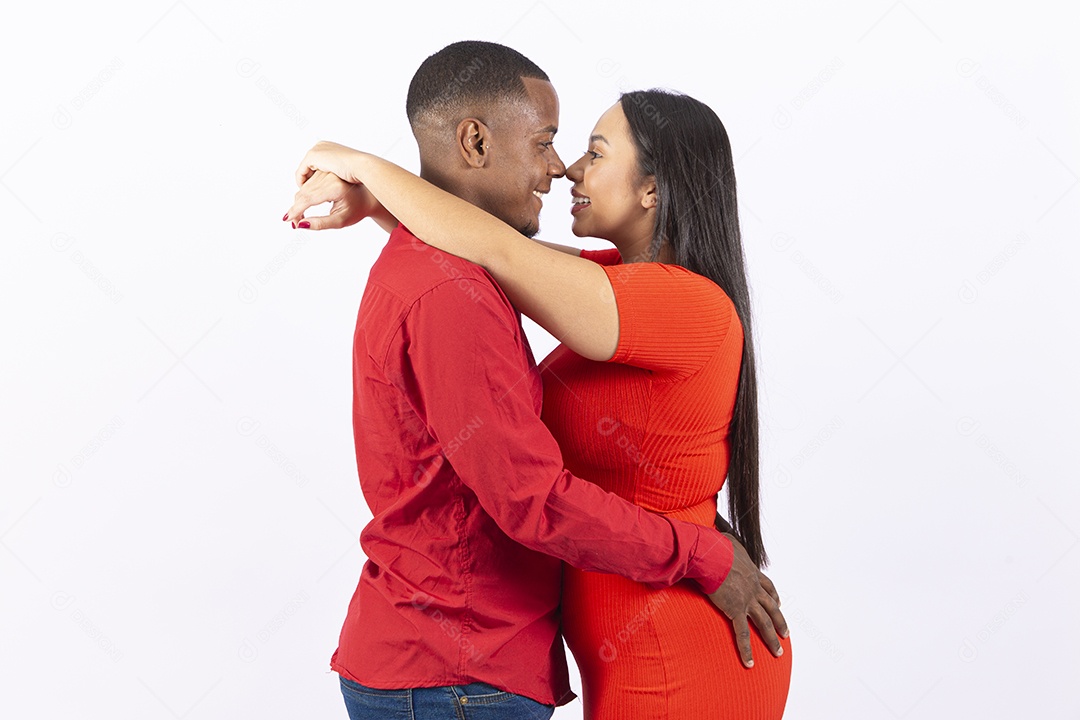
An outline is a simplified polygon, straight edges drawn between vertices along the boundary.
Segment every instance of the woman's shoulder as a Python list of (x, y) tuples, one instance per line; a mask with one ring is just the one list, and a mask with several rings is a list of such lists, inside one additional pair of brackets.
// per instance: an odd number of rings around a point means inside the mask
[(610, 278), (619, 312), (620, 335), (617, 349), (612, 361), (655, 370), (671, 371), (673, 377), (684, 377), (694, 373), (719, 355), (730, 343), (741, 339), (741, 323), (732, 301), (723, 289), (710, 279), (679, 265), (655, 262), (642, 262), (604, 267)]
[(595, 250), (585, 249), (580, 252), (580, 257), (590, 260), (605, 267), (605, 270), (612, 279), (617, 278), (625, 284), (636, 279), (640, 286), (658, 285), (664, 289), (693, 294), (702, 294), (731, 303), (730, 299), (726, 292), (711, 279), (677, 264), (651, 261), (624, 263), (618, 249), (613, 248)]
[(734, 304), (723, 288), (710, 278), (677, 264), (656, 262), (641, 262), (604, 267), (613, 283), (617, 281), (628, 291), (653, 295), (662, 295), (669, 303), (692, 302), (733, 308)]

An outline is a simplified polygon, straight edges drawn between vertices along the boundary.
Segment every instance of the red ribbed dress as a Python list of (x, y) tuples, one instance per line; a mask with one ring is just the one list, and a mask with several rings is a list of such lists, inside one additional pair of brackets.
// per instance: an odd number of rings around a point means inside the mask
[[(620, 336), (615, 356), (608, 363), (587, 360), (560, 345), (541, 364), (544, 392), (543, 419), (560, 444), (567, 469), (653, 512), (711, 526), (729, 462), (728, 428), (732, 416), (741, 362), (743, 331), (730, 298), (712, 281), (676, 265), (645, 263), (622, 264), (617, 250), (583, 251), (582, 256), (603, 264), (612, 284), (619, 312)], [(782, 718), (788, 692), (792, 661), (790, 639), (781, 639), (785, 653), (778, 659), (767, 649), (751, 621), (754, 668), (745, 668), (740, 660), (731, 622), (700, 592), (685, 582), (658, 591), (615, 575), (584, 572), (564, 564), (563, 631), (581, 673), (585, 720), (760, 720)]]

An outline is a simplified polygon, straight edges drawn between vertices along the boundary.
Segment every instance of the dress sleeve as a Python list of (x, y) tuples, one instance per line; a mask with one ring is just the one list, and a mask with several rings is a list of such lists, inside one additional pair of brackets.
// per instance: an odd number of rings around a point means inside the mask
[(402, 324), (404, 336), (401, 380), (419, 417), (424, 418), (431, 435), (446, 447), (461, 436), (462, 427), (476, 428), (466, 441), (459, 442), (448, 459), (460, 481), (473, 490), (481, 506), (511, 539), (585, 570), (617, 574), (656, 587), (665, 587), (687, 577), (708, 594), (716, 590), (729, 572), (733, 558), (732, 542), (714, 529), (654, 514), (565, 470), (559, 446), (542, 421), (527, 378), (529, 363), (515, 339), (518, 328), (512, 307), (492, 285), (467, 279), (438, 285), (415, 303)]
[(683, 377), (696, 373), (728, 340), (742, 343), (742, 326), (729, 296), (712, 281), (680, 266), (653, 262), (604, 265), (615, 295), (619, 317), (619, 339), (615, 353), (610, 361)]

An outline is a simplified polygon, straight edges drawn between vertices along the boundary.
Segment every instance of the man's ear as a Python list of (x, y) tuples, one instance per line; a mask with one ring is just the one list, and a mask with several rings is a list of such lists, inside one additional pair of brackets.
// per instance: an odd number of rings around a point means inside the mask
[(644, 178), (641, 185), (641, 204), (644, 209), (654, 209), (658, 203), (658, 198), (656, 185), (654, 176), (651, 175)]
[(466, 118), (459, 123), (456, 130), (456, 141), (463, 159), (470, 168), (483, 168), (489, 161), (490, 131), (483, 122), (475, 118)]

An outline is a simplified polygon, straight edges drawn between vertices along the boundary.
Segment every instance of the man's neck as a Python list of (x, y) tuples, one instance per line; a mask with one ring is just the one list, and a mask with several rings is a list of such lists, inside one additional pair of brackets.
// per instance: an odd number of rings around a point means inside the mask
[(425, 165), (422, 161), (419, 176), (439, 188), (479, 207), (474, 194), (468, 186), (457, 181), (448, 174), (430, 165)]

